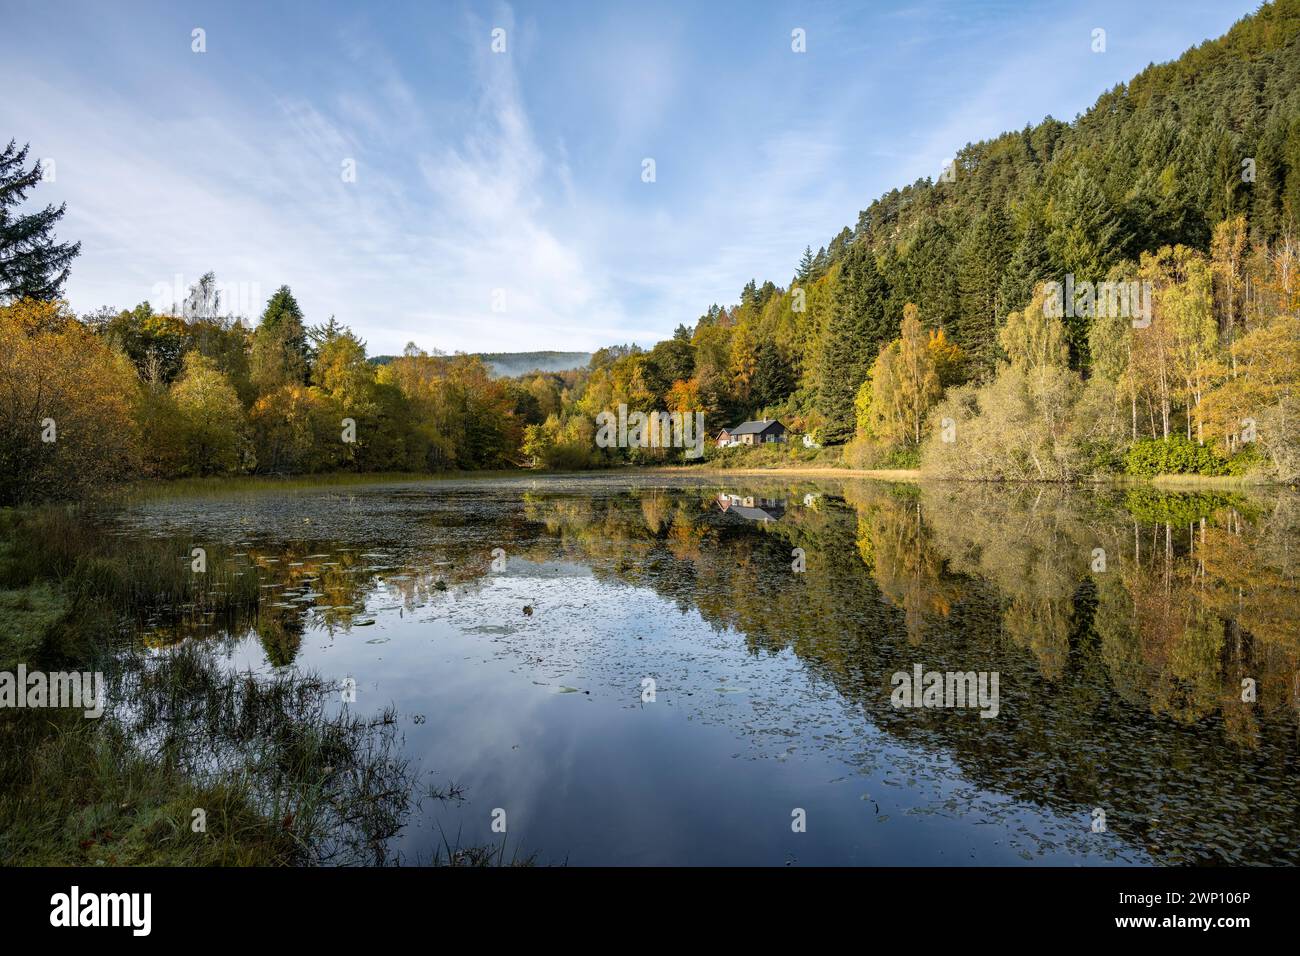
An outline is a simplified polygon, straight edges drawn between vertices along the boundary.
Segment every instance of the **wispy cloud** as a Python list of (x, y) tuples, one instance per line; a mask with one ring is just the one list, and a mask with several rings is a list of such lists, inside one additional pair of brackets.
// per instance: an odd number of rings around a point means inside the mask
[[(189, 53), (190, 13), (163, 6), (130, 25), (96, 5), (81, 6), (61, 48), (36, 43), (61, 15), (43, 6), (23, 7), (0, 40), (9, 89), (0, 104), (0, 137), (14, 136), (57, 162), (58, 180), (39, 189), (37, 199), (69, 202), (61, 234), (84, 242), (67, 291), (75, 308), (130, 307), (179, 273), (189, 280), (212, 268), (220, 279), (270, 291), (289, 283), (313, 322), (333, 315), (357, 328), (374, 352), (398, 351), (406, 341), (449, 349), (591, 348), (632, 339), (647, 345), (716, 302), (733, 301), (749, 277), (786, 282), (804, 245), (822, 245), (879, 193), (937, 170), (963, 143), (1035, 121), (1048, 111), (1067, 119), (1102, 90), (1144, 65), (1218, 32), (1254, 4), (1179, 3), (1179, 35), (1152, 36), (1154, 18), (1113, 0), (1075, 13), (927, 0), (890, 10), (760, 5), (728, 10), (683, 4), (655, 10), (547, 4), (519, 17), (510, 6), (386, 7), (382, 14), (322, 3), (294, 19), (276, 8), (236, 5), (222, 22), (209, 12), (209, 53)], [(1111, 48), (1104, 58), (1080, 55), (1092, 24), (1109, 27)], [(795, 24), (808, 29), (808, 53), (789, 51), (789, 32)], [(508, 53), (489, 49), (494, 26), (508, 31)], [(644, 157), (657, 159), (657, 182), (639, 179)], [(356, 182), (343, 181), (344, 161), (355, 162)], [(504, 295), (505, 312), (493, 311), (495, 290)]]

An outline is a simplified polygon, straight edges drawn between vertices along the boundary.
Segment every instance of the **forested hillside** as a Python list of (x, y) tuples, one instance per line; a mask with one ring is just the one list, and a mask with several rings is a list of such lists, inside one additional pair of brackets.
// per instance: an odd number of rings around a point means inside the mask
[[(1150, 453), (1176, 471), (1180, 454), (1216, 471), (1238, 446), (1239, 417), (1277, 418), (1254, 451), (1285, 472), (1280, 428), (1294, 399), (1294, 349), (1271, 355), (1274, 339), (1291, 340), (1300, 217), (1300, 1), (1281, 0), (1240, 21), (1226, 34), (1111, 89), (1071, 124), (1051, 118), (961, 149), (948, 175), (890, 191), (815, 252), (808, 247), (788, 282), (749, 282), (735, 305), (715, 306), (650, 351), (599, 356), (581, 399), (565, 409), (575, 420), (547, 422), (539, 445), (582, 445), (580, 420), (623, 399), (633, 407), (704, 408), (712, 430), (750, 417), (777, 417), (830, 443), (849, 442), (854, 461), (910, 461), (937, 431), (932, 408), (948, 394), (950, 418), (970, 423), (933, 456), (933, 468), (949, 471), (974, 468), (989, 475), (1056, 478), (1119, 468), (1136, 439), (1181, 436), (1201, 448), (1215, 438), (1215, 453), (1161, 447)], [(1039, 282), (1126, 280), (1152, 284), (1154, 322), (1147, 328), (1127, 328), (1100, 315), (1035, 316), (1028, 306)], [(1024, 377), (1027, 361), (1038, 378), (1036, 398), (1000, 373)], [(1054, 343), (1051, 356), (1021, 354), (1042, 339)], [(1037, 444), (1024, 461), (1010, 445)]]

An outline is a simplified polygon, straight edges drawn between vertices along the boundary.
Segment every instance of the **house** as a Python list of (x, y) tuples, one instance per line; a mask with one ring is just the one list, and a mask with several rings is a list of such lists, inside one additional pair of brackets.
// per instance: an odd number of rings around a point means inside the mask
[(725, 429), (717, 434), (717, 447), (729, 447), (733, 445), (752, 445), (770, 443), (783, 443), (787, 441), (787, 429), (780, 421), (767, 419), (758, 421), (748, 421), (732, 429)]
[(787, 503), (785, 499), (763, 498), (722, 493), (717, 496), (718, 507), (724, 512), (751, 521), (767, 523), (779, 520), (784, 515)]

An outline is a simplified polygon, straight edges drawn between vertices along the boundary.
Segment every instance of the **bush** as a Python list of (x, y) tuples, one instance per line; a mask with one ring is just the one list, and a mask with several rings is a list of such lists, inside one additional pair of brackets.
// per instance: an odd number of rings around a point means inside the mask
[(1131, 445), (1124, 459), (1126, 473), (1137, 476), (1148, 477), (1165, 474), (1191, 474), (1207, 476), (1218, 476), (1231, 474), (1230, 462), (1218, 454), (1212, 443), (1200, 445), (1184, 436), (1171, 436), (1164, 439), (1141, 439)]

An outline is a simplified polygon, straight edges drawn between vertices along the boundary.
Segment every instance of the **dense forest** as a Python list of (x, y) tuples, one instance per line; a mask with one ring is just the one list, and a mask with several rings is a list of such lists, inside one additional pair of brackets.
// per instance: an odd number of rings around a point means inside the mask
[[(61, 207), (19, 217), (15, 208), (41, 177), (13, 142), (0, 156), (0, 502), (67, 496), (120, 479), (237, 473), (474, 469), (533, 465), (572, 468), (665, 457), (671, 450), (596, 448), (595, 416), (622, 403), (634, 410), (703, 411), (711, 433), (747, 418), (770, 417), (818, 440), (826, 459), (861, 466), (919, 466), (934, 475), (1060, 481), (1108, 473), (1256, 473), (1287, 481), (1300, 474), (1300, 116), (1300, 0), (1276, 0), (1214, 39), (1105, 93), (1071, 124), (1052, 119), (964, 147), (944, 174), (882, 195), (817, 251), (807, 248), (786, 285), (750, 280), (734, 304), (712, 307), (651, 349), (620, 345), (595, 352), (585, 369), (499, 377), (480, 356), (427, 354), (414, 347), (380, 364), (367, 359), (364, 341), (332, 317), (310, 325), (287, 286), (274, 292), (254, 327), (224, 312), (216, 276), (203, 276), (176, 314), (158, 314), (148, 305), (76, 316), (57, 298), (79, 247), (52, 241)], [(1135, 312), (1104, 288), (1140, 288)]]

